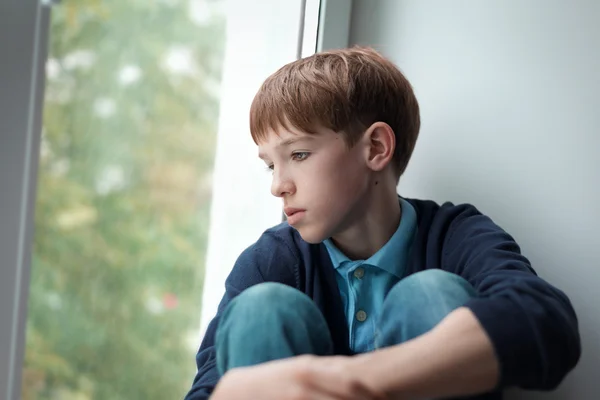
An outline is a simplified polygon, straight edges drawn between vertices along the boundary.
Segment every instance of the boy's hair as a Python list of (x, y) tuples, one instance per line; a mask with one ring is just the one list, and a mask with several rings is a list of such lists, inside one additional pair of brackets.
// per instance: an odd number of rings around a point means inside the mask
[(387, 123), (395, 133), (396, 145), (392, 163), (398, 179), (404, 172), (411, 156), (418, 136), (420, 125), (419, 106), (410, 83), (393, 63), (371, 48), (355, 47), (323, 52), (289, 63), (267, 78), (254, 98), (250, 111), (250, 127), (252, 138), (257, 144), (266, 137), (269, 130), (292, 127), (313, 134), (319, 126), (340, 133), (351, 148), (370, 125), (379, 121)]

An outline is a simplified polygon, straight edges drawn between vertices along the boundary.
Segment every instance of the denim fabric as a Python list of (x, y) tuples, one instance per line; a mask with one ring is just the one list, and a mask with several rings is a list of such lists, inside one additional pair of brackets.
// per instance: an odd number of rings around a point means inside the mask
[[(333, 347), (329, 331), (324, 317), (309, 297), (297, 290), (285, 285), (270, 282), (256, 285), (244, 291), (229, 304), (223, 314), (216, 335), (216, 354), (218, 371), (222, 375), (231, 368), (254, 365), (273, 360), (304, 354), (331, 355)], [(377, 348), (399, 344), (426, 332), (439, 323), (445, 316), (475, 295), (475, 291), (467, 281), (457, 275), (440, 270), (427, 270), (413, 274), (397, 283), (390, 291), (384, 301), (382, 312), (375, 331), (375, 342)]]
[(396, 284), (388, 294), (384, 302), (382, 313), (378, 322), (375, 335), (375, 348), (380, 348), (402, 343), (425, 333), (433, 328), (447, 315), (464, 304), (471, 298), (476, 296), (475, 290), (466, 280), (459, 276), (442, 270), (435, 269), (422, 271), (411, 275)]
[(266, 282), (248, 288), (230, 302), (223, 314), (215, 338), (217, 368), (221, 375), (232, 368), (254, 365), (268, 361), (304, 354), (327, 355), (333, 354), (333, 344), (325, 318), (307, 295), (289, 286), (271, 282)]

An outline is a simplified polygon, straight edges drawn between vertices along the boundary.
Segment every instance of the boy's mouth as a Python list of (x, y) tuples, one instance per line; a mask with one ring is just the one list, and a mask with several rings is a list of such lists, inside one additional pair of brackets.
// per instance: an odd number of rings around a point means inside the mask
[(299, 212), (305, 211), (305, 210), (297, 208), (289, 207), (284, 207), (284, 213), (289, 217)]
[(305, 212), (305, 210), (297, 208), (287, 207), (284, 208), (284, 213), (286, 214), (287, 220), (290, 225), (294, 225), (295, 223), (299, 222), (302, 217), (304, 216)]

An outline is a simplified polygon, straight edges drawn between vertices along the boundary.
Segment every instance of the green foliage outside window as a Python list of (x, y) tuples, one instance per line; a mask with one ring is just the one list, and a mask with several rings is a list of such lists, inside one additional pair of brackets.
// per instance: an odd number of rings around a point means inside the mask
[(169, 399), (182, 398), (195, 372), (193, 347), (199, 336), (200, 312), (219, 101), (218, 94), (225, 36), (225, 20), (219, 2), (206, 0), (73, 0), (61, 2), (52, 12), (35, 223), (35, 232), (22, 389), (24, 400), (70, 400)]

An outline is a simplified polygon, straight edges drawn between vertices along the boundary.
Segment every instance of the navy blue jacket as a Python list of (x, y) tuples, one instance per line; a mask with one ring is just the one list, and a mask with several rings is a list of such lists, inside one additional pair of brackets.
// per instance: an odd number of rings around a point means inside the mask
[[(431, 201), (407, 199), (416, 210), (418, 231), (407, 268), (407, 275), (423, 270), (436, 268), (460, 275), (473, 285), (479, 294), (465, 305), (473, 312), (491, 339), (501, 367), (501, 381), (498, 389), (513, 386), (529, 389), (548, 390), (555, 388), (563, 378), (578, 362), (581, 352), (577, 318), (570, 302), (564, 293), (538, 277), (512, 237), (471, 205), (437, 204)], [(226, 292), (219, 306), (217, 315), (210, 323), (196, 358), (198, 371), (186, 400), (206, 400), (218, 381), (215, 359), (214, 337), (221, 313), (230, 301), (248, 287), (267, 281), (279, 282), (296, 288), (312, 298), (327, 320), (337, 354), (350, 355), (347, 324), (331, 261), (324, 244), (310, 244), (302, 240), (298, 232), (285, 222), (264, 232), (258, 241), (241, 254), (226, 281)], [(502, 396), (498, 392), (477, 397), (481, 399), (498, 399)]]

